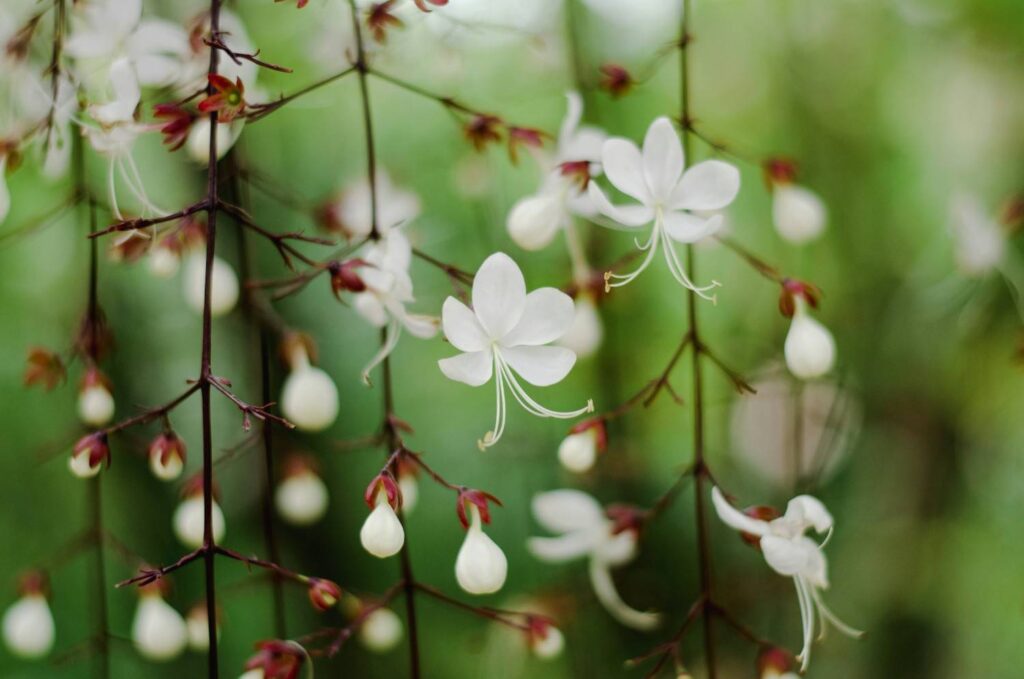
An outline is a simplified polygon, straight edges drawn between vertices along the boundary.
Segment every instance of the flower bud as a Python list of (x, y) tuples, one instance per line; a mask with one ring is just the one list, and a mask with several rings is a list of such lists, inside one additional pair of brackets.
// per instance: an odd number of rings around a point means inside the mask
[(172, 431), (167, 431), (157, 436), (150, 444), (148, 454), (152, 473), (160, 480), (169, 481), (177, 479), (181, 474), (184, 468), (186, 453), (186, 447), (183, 441)]
[(795, 671), (795, 663), (790, 653), (778, 647), (768, 647), (759, 654), (757, 662), (758, 675), (759, 679), (799, 679), (799, 675)]
[(595, 301), (590, 294), (583, 293), (579, 295), (575, 301), (575, 312), (572, 323), (567, 331), (556, 343), (571, 350), (580, 358), (585, 358), (594, 354), (600, 346), (603, 339), (603, 325)]
[(166, 279), (171, 277), (178, 271), (180, 264), (180, 258), (179, 254), (165, 244), (158, 244), (150, 248), (147, 259), (148, 267), (151, 274), (156, 277), (162, 279)]
[[(209, 161), (209, 151), (211, 123), (208, 117), (203, 116), (196, 119), (192, 125), (187, 138), (186, 147), (189, 156), (200, 165), (207, 165)], [(239, 123), (217, 125), (217, 155), (219, 161), (234, 144), (241, 132), (241, 127)]]
[[(215, 317), (225, 315), (235, 307), (239, 297), (239, 284), (234, 268), (216, 255), (213, 260), (211, 275), (211, 297), (210, 301), (211, 315)], [(203, 313), (205, 289), (205, 255), (199, 251), (187, 256), (183, 278), (184, 295), (187, 305), (197, 313)]]
[(163, 662), (172, 660), (182, 653), (188, 640), (188, 634), (186, 622), (178, 612), (165, 602), (158, 587), (148, 588), (140, 590), (140, 598), (132, 626), (132, 640), (137, 651), (144, 657), (153, 661)]
[(560, 462), (567, 470), (577, 473), (583, 473), (591, 469), (595, 461), (598, 452), (603, 452), (606, 445), (606, 434), (604, 421), (598, 418), (582, 422), (572, 428), (569, 434), (561, 443), (558, 450), (558, 457)]
[(297, 642), (280, 640), (259, 641), (256, 646), (258, 652), (246, 662), (245, 669), (250, 671), (243, 675), (246, 679), (297, 679), (301, 670), (309, 658), (308, 652)]
[(367, 288), (366, 282), (359, 276), (358, 271), (360, 267), (368, 266), (367, 262), (361, 259), (353, 259), (343, 262), (332, 262), (328, 268), (331, 278), (332, 293), (340, 299), (341, 292), (351, 292), (355, 293), (364, 292)]
[(547, 246), (553, 239), (566, 218), (566, 211), (563, 192), (555, 190), (542, 191), (540, 193), (522, 198), (513, 207), (509, 213), (506, 224), (509, 235), (518, 246), (529, 251), (537, 251)]
[(786, 363), (791, 373), (798, 378), (806, 380), (821, 377), (831, 370), (835, 362), (836, 350), (834, 338), (826, 327), (809, 315), (805, 302), (801, 299), (797, 299), (795, 313), (784, 346), (784, 351)]
[(411, 473), (401, 473), (400, 470), (398, 481), (400, 491), (402, 499), (402, 509), (403, 515), (409, 515), (414, 509), (418, 500), (418, 481), (415, 475)]
[(289, 523), (298, 526), (307, 526), (319, 521), (326, 512), (328, 504), (328, 490), (325, 483), (317, 474), (311, 463), (305, 456), (293, 455), (286, 461), (284, 477), (279, 483), (275, 492), (275, 505), (282, 518)]
[(795, 245), (804, 244), (819, 237), (824, 231), (827, 220), (827, 208), (819, 196), (807, 188), (793, 184), (775, 184), (773, 192), (773, 219), (776, 230), (782, 238)]
[(308, 593), (310, 601), (314, 608), (322, 612), (334, 607), (338, 602), (342, 594), (341, 588), (335, 583), (329, 580), (317, 578), (310, 578)]
[(89, 478), (97, 475), (105, 463), (109, 465), (110, 457), (106, 434), (101, 431), (82, 437), (75, 445), (69, 461), (69, 469), (76, 476), (80, 478)]
[(393, 649), (401, 640), (403, 636), (403, 623), (397, 614), (389, 608), (382, 607), (374, 610), (365, 617), (359, 629), (359, 641), (369, 650), (376, 653), (384, 653)]
[[(199, 549), (204, 543), (204, 503), (201, 484), (198, 488), (194, 485), (188, 489), (188, 494), (175, 510), (172, 520), (175, 534), (182, 543), (187, 547)], [(213, 499), (211, 509), (211, 519), (214, 542), (220, 542), (224, 535), (226, 527), (223, 513), (217, 502)]]
[[(208, 617), (207, 610), (205, 602), (201, 602), (190, 609), (186, 617), (186, 623), (188, 643), (189, 648), (198, 652), (205, 652), (209, 650), (209, 640)], [(219, 636), (220, 631), (218, 622), (217, 635)]]
[(90, 367), (83, 376), (78, 397), (78, 411), (79, 417), (84, 424), (95, 427), (100, 427), (106, 424), (114, 417), (115, 405), (107, 379), (96, 367)]
[(546, 660), (556, 658), (561, 654), (564, 648), (564, 637), (560, 630), (548, 618), (541, 616), (530, 616), (527, 623), (530, 647), (537, 657)]
[(37, 659), (43, 657), (52, 649), (55, 636), (55, 623), (46, 598), (45, 576), (37, 572), (32, 572), (23, 577), (19, 587), (20, 598), (4, 612), (2, 623), (4, 642), (13, 655), (26, 659)]
[(386, 558), (392, 556), (400, 551), (404, 543), (404, 529), (393, 508), (389, 503), (385, 494), (379, 493), (376, 499), (376, 505), (363, 524), (360, 533), (361, 544), (367, 552), (379, 558)]
[(455, 565), (456, 578), (461, 588), (471, 594), (487, 594), (496, 592), (502, 588), (507, 575), (507, 559), (500, 547), (488, 536), (483, 532), (480, 507), (470, 502), (468, 509), (470, 517), (470, 523), (466, 536), (458, 554)]
[(282, 389), (281, 404), (282, 411), (286, 418), (301, 430), (313, 432), (322, 431), (331, 425), (337, 417), (339, 406), (337, 386), (326, 372), (311, 365), (307, 351), (303, 344), (295, 343), (288, 355), (291, 371), (286, 379)]

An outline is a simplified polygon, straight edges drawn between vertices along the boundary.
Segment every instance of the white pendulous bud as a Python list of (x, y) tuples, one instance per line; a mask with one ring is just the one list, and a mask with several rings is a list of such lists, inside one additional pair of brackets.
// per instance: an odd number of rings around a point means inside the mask
[(83, 423), (90, 426), (99, 427), (106, 425), (113, 417), (115, 410), (114, 398), (108, 388), (102, 384), (97, 384), (88, 385), (80, 391), (77, 404), (79, 417)]
[(593, 466), (596, 459), (598, 444), (598, 433), (597, 428), (590, 428), (580, 432), (567, 435), (560, 445), (558, 451), (558, 458), (563, 467), (575, 473), (583, 473), (589, 471)]
[(457, 557), (455, 565), (456, 578), (461, 588), (471, 594), (489, 594), (499, 591), (504, 584), (507, 574), (507, 560), (503, 551), (483, 530), (479, 509), (474, 505), (470, 505), (471, 522)]
[(275, 493), (275, 505), (282, 518), (293, 525), (304, 526), (312, 524), (320, 520), (326, 512), (328, 504), (328, 490), (323, 480), (311, 470), (305, 471), (288, 476), (278, 483)]
[[(193, 650), (199, 652), (205, 652), (209, 650), (209, 640), (208, 617), (205, 603), (193, 607), (186, 616), (186, 625), (187, 631), (188, 647)], [(219, 639), (220, 630), (218, 624), (217, 634)]]
[(90, 460), (90, 454), (71, 455), (68, 460), (68, 465), (69, 469), (74, 476), (84, 479), (96, 476), (101, 470), (104, 462), (100, 461), (93, 465)]
[[(203, 116), (193, 122), (186, 143), (186, 147), (188, 154), (193, 160), (201, 165), (207, 165), (209, 160), (210, 122), (207, 116)], [(233, 145), (241, 133), (241, 123), (217, 124), (217, 152), (218, 160), (222, 158)]]
[(836, 354), (836, 348), (834, 338), (828, 329), (810, 315), (803, 300), (797, 300), (797, 305), (788, 334), (785, 340), (784, 351), (787, 366), (791, 373), (798, 378), (806, 380), (818, 378), (828, 373), (834, 365)]
[(159, 245), (155, 245), (149, 252), (147, 257), (148, 269), (153, 276), (163, 279), (169, 278), (175, 274), (178, 270), (180, 265), (180, 258), (178, 254), (167, 247)]
[(599, 312), (593, 298), (586, 294), (581, 294), (575, 301), (575, 312), (572, 323), (567, 331), (556, 343), (571, 350), (580, 358), (585, 358), (594, 354), (600, 346), (604, 335), (603, 326)]
[[(204, 512), (203, 497), (198, 494), (184, 499), (175, 510), (173, 517), (173, 528), (176, 536), (186, 547), (197, 548), (203, 546), (204, 528)], [(225, 532), (225, 520), (222, 510), (214, 500), (211, 510), (211, 516), (214, 542), (221, 542)]]
[(775, 185), (773, 203), (773, 219), (775, 227), (781, 237), (793, 244), (802, 244), (815, 239), (823, 233), (827, 220), (827, 209), (821, 198), (809, 189), (791, 183), (784, 183)]
[(402, 504), (401, 508), (404, 515), (408, 515), (415, 509), (418, 499), (418, 479), (412, 474), (399, 474), (398, 483), (402, 499)]
[(311, 365), (304, 349), (300, 348), (294, 351), (290, 359), (292, 369), (285, 381), (282, 389), (281, 404), (282, 411), (286, 418), (301, 430), (313, 432), (322, 431), (331, 425), (337, 417), (339, 406), (339, 400), (337, 388), (330, 376), (324, 371)]
[(25, 594), (5, 611), (2, 622), (4, 641), (9, 650), (17, 656), (28, 659), (35, 659), (43, 657), (52, 649), (55, 635), (55, 623), (45, 596), (40, 591)]
[[(231, 265), (218, 257), (214, 257), (211, 275), (211, 315), (215, 317), (225, 315), (236, 306), (239, 296), (239, 284), (237, 276)], [(182, 280), (186, 304), (195, 312), (202, 313), (204, 305), (205, 285), (205, 254), (197, 252), (188, 256)]]
[(543, 638), (533, 637), (531, 646), (534, 653), (537, 657), (546, 660), (556, 658), (562, 653), (565, 644), (564, 637), (560, 630), (552, 625), (548, 625), (545, 630), (545, 635)]
[(178, 612), (163, 600), (159, 592), (143, 592), (139, 601), (132, 627), (132, 640), (137, 651), (144, 657), (153, 661), (165, 662), (174, 659), (183, 652), (188, 640), (187, 624)]
[(567, 217), (563, 192), (552, 190), (521, 198), (512, 208), (508, 215), (506, 224), (509, 235), (518, 246), (529, 251), (536, 251), (548, 246)]
[(377, 496), (376, 505), (365, 521), (360, 532), (361, 544), (367, 552), (379, 558), (386, 558), (392, 556), (400, 551), (404, 543), (404, 529), (394, 510), (388, 502), (385, 493), (381, 493)]
[(398, 615), (390, 609), (382, 607), (374, 610), (365, 618), (360, 627), (359, 634), (359, 640), (368, 650), (378, 653), (382, 653), (392, 650), (401, 640), (403, 636), (403, 624)]

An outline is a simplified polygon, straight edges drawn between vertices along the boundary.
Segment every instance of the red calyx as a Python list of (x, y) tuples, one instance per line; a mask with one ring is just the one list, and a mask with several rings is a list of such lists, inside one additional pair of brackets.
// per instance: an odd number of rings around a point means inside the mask
[(590, 173), (590, 161), (568, 161), (563, 163), (559, 167), (560, 173), (571, 180), (577, 187), (580, 192), (586, 191), (591, 178)]
[(427, 6), (428, 3), (433, 6), (438, 7), (447, 5), (448, 0), (413, 0), (415, 5), (423, 12), (429, 12), (431, 11)]
[[(773, 507), (762, 505), (758, 505), (748, 507), (742, 510), (742, 513), (751, 518), (763, 521), (772, 521), (780, 516), (780, 512)], [(740, 532), (740, 538), (749, 545), (760, 550), (760, 536), (744, 532)]]
[(787, 184), (792, 183), (796, 179), (798, 172), (798, 164), (794, 160), (781, 157), (767, 158), (763, 164), (763, 169), (765, 182), (768, 187), (778, 184)]
[(518, 151), (521, 146), (540, 148), (543, 144), (544, 138), (548, 135), (537, 129), (511, 126), (507, 128), (508, 130), (508, 150), (510, 159), (514, 165), (518, 160)]
[(208, 78), (209, 84), (213, 91), (198, 103), (198, 110), (203, 113), (217, 113), (217, 120), (222, 123), (229, 123), (244, 111), (246, 104), (244, 96), (244, 85), (239, 77), (234, 83), (227, 78), (218, 74), (210, 74)]
[(501, 506), (501, 501), (492, 494), (480, 490), (463, 488), (458, 493), (456, 510), (459, 520), (463, 527), (468, 529), (470, 522), (466, 506), (466, 503), (470, 503), (478, 508), (483, 523), (488, 524), (490, 523), (489, 501)]
[(791, 671), (795, 668), (795, 663), (791, 653), (782, 648), (773, 646), (765, 648), (758, 656), (757, 663), (758, 675), (763, 676), (767, 671), (772, 671), (780, 674)]
[(796, 310), (796, 298), (802, 298), (813, 308), (817, 308), (822, 292), (814, 285), (800, 280), (785, 278), (781, 282), (781, 290), (779, 300), (779, 309), (783, 316), (791, 318)]
[(616, 64), (604, 64), (599, 69), (601, 76), (599, 87), (603, 89), (611, 94), (613, 98), (618, 98), (629, 93), (635, 82), (628, 70), (621, 66)]
[(195, 120), (195, 115), (176, 103), (163, 103), (154, 105), (153, 112), (155, 118), (166, 120), (159, 129), (163, 136), (163, 142), (173, 151), (180, 149), (186, 142), (192, 125)]
[(87, 455), (90, 468), (104, 463), (109, 468), (111, 458), (106, 433), (103, 431), (98, 431), (82, 437), (76, 443), (73, 449), (72, 456), (77, 458), (82, 455)]
[(398, 484), (394, 477), (390, 471), (384, 471), (374, 477), (364, 493), (364, 500), (368, 506), (372, 509), (376, 508), (378, 494), (383, 490), (386, 494), (387, 501), (395, 511), (399, 510), (402, 504), (401, 492)]
[(501, 141), (501, 134), (500, 129), (503, 124), (502, 120), (496, 116), (484, 114), (480, 114), (473, 117), (464, 127), (464, 133), (466, 137), (473, 145), (477, 151), (481, 151), (490, 143), (496, 143)]
[(159, 456), (161, 464), (167, 465), (173, 456), (178, 456), (183, 464), (186, 459), (186, 446), (183, 440), (173, 431), (166, 431), (154, 438), (149, 447), (148, 451), (150, 457)]
[(328, 610), (336, 605), (342, 596), (342, 590), (337, 584), (329, 580), (317, 578), (310, 578), (308, 594), (311, 603), (316, 610), (323, 612)]
[(331, 279), (332, 292), (340, 299), (340, 292), (350, 292), (357, 293), (365, 291), (367, 286), (357, 272), (359, 268), (370, 265), (364, 260), (357, 258), (340, 262), (334, 261), (329, 264), (328, 269)]
[(605, 452), (607, 445), (607, 431), (605, 421), (603, 417), (594, 417), (579, 422), (570, 428), (569, 434), (577, 434), (585, 432), (589, 430), (594, 430), (596, 437), (597, 451), (601, 453)]
[(647, 512), (643, 509), (634, 505), (622, 503), (617, 503), (607, 507), (605, 511), (606, 516), (612, 521), (612, 527), (611, 531), (613, 535), (617, 535), (627, 531), (633, 531), (639, 534), (645, 523)]
[(386, 0), (385, 2), (373, 3), (367, 11), (366, 18), (366, 24), (375, 41), (381, 44), (385, 44), (387, 37), (387, 32), (389, 28), (401, 28), (404, 24), (400, 19), (392, 14), (392, 10), (397, 0)]
[(306, 652), (298, 643), (291, 641), (275, 640), (260, 641), (255, 646), (258, 652), (245, 663), (244, 670), (262, 669), (265, 679), (296, 679), (306, 660)]

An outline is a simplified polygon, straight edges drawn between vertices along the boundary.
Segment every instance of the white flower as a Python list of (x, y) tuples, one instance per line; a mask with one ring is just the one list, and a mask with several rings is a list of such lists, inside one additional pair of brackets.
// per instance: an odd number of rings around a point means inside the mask
[(460, 587), (468, 593), (477, 595), (494, 593), (501, 589), (507, 577), (507, 559), (500, 547), (483, 531), (480, 510), (475, 504), (470, 503), (468, 508), (470, 517), (470, 523), (463, 543), (458, 553), (455, 565), (456, 578)]
[(651, 630), (659, 624), (660, 616), (653, 612), (641, 612), (630, 607), (622, 600), (615, 587), (610, 568), (627, 564), (636, 557), (637, 537), (635, 530), (627, 530), (614, 535), (612, 521), (607, 518), (599, 503), (587, 494), (577, 490), (563, 489), (540, 494), (534, 497), (532, 507), (535, 518), (545, 528), (559, 537), (533, 537), (528, 540), (527, 547), (534, 556), (544, 561), (557, 563), (584, 557), (589, 558), (589, 575), (597, 598), (610, 614), (624, 625), (641, 630)]
[(279, 483), (275, 492), (275, 504), (279, 514), (289, 523), (299, 526), (307, 526), (319, 521), (326, 512), (328, 504), (328, 489), (323, 480), (313, 470), (307, 469), (286, 477)]
[(1004, 260), (1006, 253), (1006, 234), (999, 223), (990, 216), (976, 197), (961, 193), (954, 196), (951, 202), (951, 231), (954, 241), (957, 264), (964, 274), (970, 276), (982, 276), (997, 268)]
[(376, 499), (376, 505), (365, 521), (360, 531), (361, 544), (367, 552), (379, 558), (386, 558), (398, 553), (404, 544), (404, 529), (394, 510), (387, 500), (387, 492), (378, 492)]
[(536, 636), (531, 636), (531, 647), (535, 655), (541, 659), (548, 660), (558, 657), (562, 653), (565, 643), (564, 636), (560, 630), (552, 625), (548, 625), (545, 629), (545, 635), (542, 639)]
[(855, 637), (864, 634), (840, 621), (823, 603), (819, 590), (828, 589), (827, 563), (822, 550), (829, 537), (820, 545), (804, 534), (812, 529), (819, 534), (832, 532), (834, 519), (820, 501), (808, 495), (801, 495), (790, 500), (784, 515), (769, 522), (752, 518), (731, 505), (716, 486), (712, 490), (712, 501), (721, 520), (733, 529), (759, 538), (760, 548), (769, 566), (781, 575), (793, 578), (799, 599), (803, 629), (803, 649), (797, 657), (801, 662), (801, 672), (805, 671), (808, 665), (817, 617), (820, 617), (821, 635), (825, 633), (826, 623), (830, 623), (844, 634)]
[(289, 358), (291, 370), (284, 382), (281, 395), (281, 407), (283, 415), (301, 430), (313, 432), (321, 431), (329, 427), (336, 419), (339, 409), (339, 398), (337, 388), (333, 381), (325, 371), (310, 364), (307, 352), (301, 343), (297, 343)]
[(171, 248), (159, 243), (150, 248), (147, 255), (147, 261), (149, 270), (156, 278), (166, 279), (171, 277), (178, 271), (181, 259), (178, 253)]
[(801, 297), (796, 297), (794, 313), (789, 331), (785, 340), (784, 351), (787, 366), (792, 374), (801, 379), (808, 380), (820, 377), (828, 373), (835, 364), (836, 348), (833, 336), (825, 326), (811, 316), (805, 300)]
[(632, 141), (622, 138), (611, 138), (604, 143), (602, 150), (603, 171), (614, 187), (639, 201), (640, 205), (614, 206), (595, 182), (590, 184), (589, 193), (601, 213), (629, 229), (637, 229), (653, 222), (650, 237), (639, 248), (647, 253), (641, 265), (632, 273), (624, 275), (606, 273), (607, 288), (623, 286), (634, 280), (651, 262), (659, 246), (663, 244), (666, 262), (674, 278), (685, 287), (707, 298), (706, 291), (718, 286), (717, 281), (702, 287), (695, 286), (689, 279), (671, 242), (695, 243), (712, 234), (720, 228), (723, 218), (718, 214), (708, 217), (697, 214), (723, 209), (734, 200), (740, 188), (740, 173), (730, 164), (715, 160), (704, 161), (683, 172), (685, 160), (682, 146), (668, 118), (662, 117), (652, 123), (646, 134), (642, 152)]
[[(205, 602), (193, 607), (188, 613), (186, 617), (186, 621), (188, 645), (192, 650), (199, 652), (206, 652), (209, 648), (209, 640), (208, 617)], [(219, 626), (217, 632), (219, 637)]]
[(570, 471), (577, 473), (583, 473), (590, 470), (595, 462), (598, 450), (598, 427), (590, 427), (581, 432), (568, 434), (560, 444), (558, 450), (558, 458), (563, 467)]
[(602, 320), (592, 295), (588, 293), (582, 293), (575, 299), (575, 312), (572, 324), (563, 336), (556, 343), (571, 350), (580, 358), (586, 358), (593, 355), (600, 346), (604, 335)]
[(79, 394), (77, 405), (80, 420), (87, 425), (97, 427), (103, 426), (111, 420), (115, 411), (115, 403), (112, 395), (106, 386), (100, 383), (84, 387)]
[[(199, 165), (207, 165), (209, 161), (210, 130), (212, 129), (212, 124), (208, 116), (201, 116), (194, 121), (189, 131), (185, 146), (188, 155)], [(245, 122), (245, 118), (237, 118), (229, 123), (218, 123), (216, 127), (217, 133), (217, 160), (222, 159), (238, 140), (243, 130)]]
[[(326, 207), (327, 218), (332, 227), (345, 235), (348, 239), (360, 239), (369, 236), (372, 230), (373, 218), (370, 182), (364, 177), (345, 189), (336, 201), (329, 203)], [(379, 232), (383, 232), (416, 218), (421, 212), (420, 200), (416, 194), (397, 187), (384, 169), (378, 169), (375, 175), (376, 210), (376, 219)]]
[(55, 623), (45, 596), (40, 592), (27, 592), (4, 612), (2, 624), (4, 641), (10, 651), (21, 658), (34, 659), (43, 657), (52, 649), (55, 636)]
[(564, 335), (571, 324), (574, 312), (571, 298), (555, 288), (540, 288), (527, 295), (523, 275), (514, 261), (499, 251), (486, 259), (475, 276), (472, 289), (473, 310), (452, 296), (445, 300), (442, 311), (442, 322), (446, 337), (453, 346), (464, 353), (439, 361), (439, 367), (448, 378), (478, 387), (495, 377), (497, 402), (495, 426), (477, 444), (482, 450), (497, 443), (504, 431), (506, 385), (516, 400), (530, 413), (540, 417), (571, 418), (593, 410), (593, 401), (576, 411), (564, 412), (551, 410), (534, 401), (524, 390), (517, 375), (536, 386), (548, 386), (563, 380), (575, 363), (576, 355), (565, 347), (543, 346)]
[[(560, 130), (554, 158), (541, 160), (545, 163), (545, 178), (537, 193), (520, 199), (513, 207), (507, 218), (507, 228), (514, 243), (527, 250), (539, 250), (550, 243), (560, 228), (568, 226), (573, 214), (589, 217), (595, 213), (595, 208), (585, 192), (581, 190), (589, 178), (600, 173), (601, 147), (607, 135), (595, 127), (578, 128), (582, 115), (582, 99), (577, 92), (568, 92), (566, 96), (568, 104), (567, 113)], [(581, 163), (575, 173), (571, 167), (563, 169), (564, 163)]]
[[(186, 547), (197, 548), (203, 546), (204, 532), (204, 509), (203, 498), (201, 494), (196, 494), (183, 500), (176, 509), (172, 518), (174, 533)], [(211, 515), (214, 542), (220, 542), (224, 535), (226, 527), (223, 513), (217, 502), (213, 500)]]
[[(234, 309), (239, 297), (239, 284), (237, 276), (230, 264), (215, 256), (213, 260), (211, 280), (211, 316), (216, 317), (224, 315)], [(201, 314), (204, 307), (205, 283), (205, 252), (197, 251), (187, 257), (182, 279), (185, 301), (192, 310)]]
[(382, 607), (374, 610), (365, 617), (359, 629), (359, 640), (367, 649), (376, 653), (384, 653), (394, 648), (403, 637), (403, 626), (401, 620), (397, 614), (389, 608)]
[(799, 245), (818, 238), (824, 231), (827, 221), (827, 207), (819, 196), (805, 187), (786, 182), (773, 184), (773, 221), (776, 229), (780, 236), (791, 243)]
[(144, 657), (153, 661), (165, 662), (173, 659), (182, 653), (188, 641), (188, 631), (185, 621), (179, 613), (164, 601), (158, 590), (141, 592), (132, 627), (132, 640), (137, 651)]

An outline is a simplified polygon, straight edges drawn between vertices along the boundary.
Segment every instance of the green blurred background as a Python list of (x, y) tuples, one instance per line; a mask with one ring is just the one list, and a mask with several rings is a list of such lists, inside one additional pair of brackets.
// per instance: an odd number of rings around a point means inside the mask
[[(1015, 358), (1021, 322), (1000, 280), (959, 281), (948, 232), (950, 195), (970, 191), (994, 209), (1024, 181), (1024, 9), (1017, 0), (695, 0), (692, 102), (700, 127), (746, 155), (788, 154), (801, 162), (802, 180), (826, 198), (832, 216), (825, 238), (798, 249), (776, 236), (758, 166), (742, 163), (744, 188), (729, 214), (731, 234), (787, 273), (816, 282), (826, 292), (820, 317), (835, 333), (840, 355), (837, 379), (858, 405), (839, 444), (823, 447), (835, 471), (808, 487), (834, 512), (838, 529), (828, 549), (833, 586), (825, 598), (842, 619), (870, 632), (861, 642), (834, 635), (815, 649), (809, 677), (1016, 677), (1024, 663), (1024, 548), (1017, 539), (1024, 492), (1024, 399)], [(583, 564), (540, 565), (524, 549), (525, 538), (539, 531), (527, 510), (532, 493), (577, 486), (605, 500), (651, 504), (692, 456), (690, 412), (666, 399), (615, 424), (607, 456), (583, 479), (562, 472), (554, 456), (566, 424), (533, 419), (512, 408), (506, 440), (484, 454), (474, 444), (491, 423), (493, 394), (443, 379), (435, 361), (451, 352), (444, 342), (404, 337), (393, 358), (398, 414), (417, 428), (410, 444), (451, 480), (491, 491), (503, 500), (489, 532), (509, 556), (509, 579), (501, 594), (480, 600), (500, 607), (528, 607), (543, 599), (561, 617), (567, 651), (553, 663), (534, 660), (511, 632), (422, 598), (424, 674), (431, 677), (643, 676), (622, 663), (672, 634), (698, 590), (690, 487), (646, 535), (638, 560), (616, 576), (626, 601), (666, 612), (667, 622), (656, 634), (632, 633), (613, 622), (593, 599)], [(372, 58), (380, 69), (519, 123), (556, 131), (568, 88), (584, 92), (587, 121), (638, 140), (654, 117), (678, 110), (678, 61), (655, 54), (678, 37), (676, 2), (620, 3), (619, 16), (574, 6), (580, 68), (574, 76), (564, 13), (551, 3), (489, 0), (492, 27), (467, 29), (413, 16)], [(84, 221), (71, 215), (42, 231), (4, 242), (0, 252), (2, 426), (0, 579), (11, 601), (18, 572), (46, 562), (86, 526), (86, 488), (66, 470), (65, 455), (76, 435), (74, 369), (68, 386), (48, 394), (20, 386), (28, 346), (66, 346), (84, 308), (87, 254)], [(477, 156), (440, 105), (375, 80), (370, 86), (380, 162), (398, 184), (420, 194), (424, 213), (408, 229), (419, 248), (472, 271), (494, 250), (505, 250), (522, 264), (530, 288), (568, 282), (568, 262), (561, 245), (526, 254), (509, 241), (503, 223), (511, 203), (535, 188), (539, 175), (529, 159), (513, 167), (499, 147)], [(363, 488), (382, 463), (381, 451), (339, 452), (333, 442), (369, 434), (380, 415), (380, 391), (362, 386), (358, 372), (375, 350), (378, 334), (334, 298), (323, 280), (278, 307), (291, 324), (312, 334), (342, 394), (341, 417), (323, 436), (285, 436), (278, 447), (317, 454), (332, 492), (328, 517), (313, 529), (281, 529), (285, 564), (361, 592), (382, 592), (399, 575), (396, 559), (378, 561), (359, 548)], [(101, 262), (100, 297), (118, 342), (105, 367), (115, 384), (119, 418), (168, 399), (197, 371), (200, 322), (182, 303), (179, 281), (154, 280), (142, 266)], [(299, 202), (314, 204), (363, 174), (365, 161), (357, 82), (352, 77), (297, 102), (245, 131), (237, 151)], [(601, 411), (621, 402), (659, 371), (684, 330), (682, 292), (660, 265), (601, 304), (607, 336), (598, 356), (582, 361), (563, 384), (544, 391), (544, 403), (565, 407), (591, 395)], [(700, 277), (723, 281), (717, 306), (699, 307), (707, 342), (735, 367), (757, 379), (779, 358), (787, 324), (775, 310), (777, 291), (731, 253), (713, 245), (700, 249)], [(266, 59), (295, 67), (295, 74), (260, 76), (267, 92), (288, 92), (340, 68), (350, 32), (342, 2), (314, 0), (302, 11), (266, 0), (233, 3)], [(143, 457), (147, 431), (115, 441), (113, 467), (101, 476), (107, 527), (135, 552), (158, 564), (182, 553), (169, 528), (178, 490), (152, 478)], [(715, 576), (722, 599), (767, 637), (797, 648), (800, 618), (792, 587), (716, 520), (712, 522)], [(264, 581), (235, 563), (219, 563), (224, 676), (238, 675), (254, 641), (271, 635), (270, 596)], [(756, 473), (730, 435), (734, 390), (709, 367), (709, 457), (717, 478), (747, 503), (784, 504), (793, 489)], [(421, 503), (407, 524), (416, 577), (456, 594), (453, 565), (462, 537), (450, 493), (421, 480)], [(218, 467), (229, 546), (262, 553), (258, 498), (262, 463), (257, 448)], [(59, 654), (90, 636), (90, 559), (82, 555), (51, 572)], [(164, 151), (152, 134), (136, 147), (147, 189), (163, 205), (187, 204), (203, 191), (203, 169)], [(215, 323), (214, 368), (250, 400), (258, 400), (257, 342), (238, 312)], [(66, 185), (46, 185), (29, 164), (8, 178), (15, 204), (3, 231), (14, 230), (66, 194)], [(333, 663), (318, 664), (319, 676), (404, 676), (405, 646), (376, 657), (352, 642)], [(204, 677), (205, 659), (193, 653), (166, 667), (141, 661), (127, 642), (112, 642), (115, 677)], [(2, 653), (0, 676), (88, 677), (88, 657), (30, 665)], [(610, 60), (650, 77), (626, 98), (615, 100), (597, 90), (597, 66)], [(313, 229), (311, 220), (254, 191), (252, 208), (259, 222), (278, 230)], [(753, 651), (719, 625), (722, 677), (754, 677)], [(588, 225), (582, 229), (595, 263), (608, 263), (632, 248), (629, 236)], [(337, 614), (315, 615), (298, 588), (288, 590), (288, 631), (298, 634), (341, 621)], [(437, 312), (450, 287), (441, 274), (416, 262), (417, 311)], [(238, 415), (227, 402), (215, 398), (215, 445), (225, 449), (243, 438)], [(128, 638), (136, 595), (112, 588), (107, 592), (114, 634)], [(201, 568), (175, 575), (170, 601), (183, 612), (202, 595)], [(199, 463), (198, 399), (172, 418)], [(273, 249), (256, 242), (261, 276), (283, 273)], [(150, 9), (183, 20), (201, 3), (165, 1)], [(107, 553), (110, 583), (131, 575), (137, 563)], [(234, 227), (225, 226), (219, 254), (236, 261)], [(101, 191), (104, 170), (91, 158), (95, 187)], [(688, 394), (685, 363), (673, 383)], [(699, 677), (701, 650), (688, 644)], [(786, 436), (779, 422), (763, 438)], [(466, 196), (466, 175), (480, 185)]]

